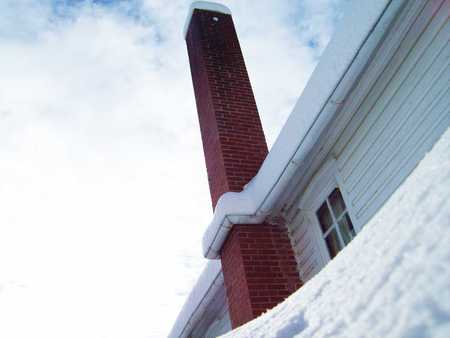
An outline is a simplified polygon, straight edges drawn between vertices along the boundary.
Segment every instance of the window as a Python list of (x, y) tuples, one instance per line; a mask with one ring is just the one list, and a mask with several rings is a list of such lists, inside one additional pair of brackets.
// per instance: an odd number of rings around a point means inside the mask
[(354, 238), (356, 234), (347, 209), (339, 189), (335, 188), (332, 192), (320, 206), (316, 213), (323, 235), (327, 247), (331, 258), (335, 257), (338, 252)]

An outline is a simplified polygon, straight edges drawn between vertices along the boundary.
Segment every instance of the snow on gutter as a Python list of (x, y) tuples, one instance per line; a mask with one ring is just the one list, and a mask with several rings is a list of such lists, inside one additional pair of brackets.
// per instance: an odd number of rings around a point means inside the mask
[(291, 179), (339, 107), (364, 67), (377, 44), (383, 36), (393, 16), (406, 0), (386, 0), (362, 1), (354, 0), (348, 6), (335, 34), (325, 50), (308, 83), (258, 173), (240, 193), (230, 192), (223, 194), (217, 203), (213, 218), (203, 237), (203, 252), (206, 258), (219, 259), (220, 250), (233, 224), (258, 224), (268, 216), (287, 187)]
[(222, 287), (224, 282), (222, 273), (220, 260), (209, 261), (199, 278), (196, 284), (189, 295), (168, 337), (171, 338), (185, 338), (189, 335), (202, 315), (206, 307), (215, 295), (218, 289)]

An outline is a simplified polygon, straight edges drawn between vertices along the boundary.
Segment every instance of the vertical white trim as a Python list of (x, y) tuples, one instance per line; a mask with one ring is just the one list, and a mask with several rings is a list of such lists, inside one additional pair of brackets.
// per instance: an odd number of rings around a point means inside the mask
[(340, 191), (343, 197), (346, 206), (346, 210), (347, 210), (353, 225), (354, 229), (357, 235), (360, 232), (364, 224), (360, 222), (362, 221), (356, 217), (356, 211), (355, 211), (353, 203), (351, 203), (351, 198), (348, 193), (344, 182), (341, 174), (337, 165), (336, 166), (335, 177), (337, 184), (340, 188)]

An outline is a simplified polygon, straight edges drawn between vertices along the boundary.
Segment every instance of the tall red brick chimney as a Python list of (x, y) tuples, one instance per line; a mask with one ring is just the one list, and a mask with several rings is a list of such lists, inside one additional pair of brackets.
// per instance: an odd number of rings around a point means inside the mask
[[(193, 4), (186, 28), (186, 39), (195, 94), (213, 209), (222, 194), (230, 191), (239, 192), (257, 173), (268, 152), (265, 138), (244, 60), (230, 12), (226, 7), (216, 4), (202, 1)], [(233, 327), (239, 326), (279, 303), (301, 285), (291, 245), (284, 224), (270, 224), (266, 222), (258, 225), (234, 225), (221, 251), (221, 260), (228, 300), (230, 315)]]
[(216, 204), (218, 199), (223, 193), (231, 191), (239, 192), (250, 179), (254, 177), (268, 152), (265, 138), (253, 93), (231, 15), (205, 10), (195, 9), (186, 36), (192, 76), (200, 124), (213, 208)]

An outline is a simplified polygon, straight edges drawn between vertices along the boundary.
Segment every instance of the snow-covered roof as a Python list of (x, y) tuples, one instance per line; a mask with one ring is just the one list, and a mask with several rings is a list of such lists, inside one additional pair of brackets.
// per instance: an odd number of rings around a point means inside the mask
[(183, 36), (186, 37), (190, 22), (195, 9), (211, 11), (214, 12), (231, 15), (231, 12), (229, 8), (221, 4), (213, 2), (205, 1), (196, 1), (191, 4), (191, 5), (188, 11), (188, 14), (185, 23), (183, 31)]
[(413, 337), (426, 337), (443, 338), (450, 337), (450, 225), (450, 129), (448, 129), (425, 158), (351, 243), (342, 251), (317, 275), (282, 303), (258, 318), (223, 336), (225, 338), (268, 337), (310, 337), (388, 337), (392, 338)]
[(206, 307), (214, 296), (218, 288), (223, 287), (223, 278), (220, 260), (210, 260), (198, 279), (196, 284), (190, 293), (182, 309), (179, 314), (175, 323), (169, 335), (169, 338), (187, 337), (197, 321), (202, 314), (202, 312)]

